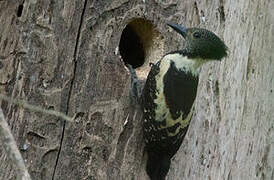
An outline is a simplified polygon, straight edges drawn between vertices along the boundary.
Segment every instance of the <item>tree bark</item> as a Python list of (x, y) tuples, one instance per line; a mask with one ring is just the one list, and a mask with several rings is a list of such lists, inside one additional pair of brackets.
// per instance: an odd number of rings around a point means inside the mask
[[(149, 70), (149, 63), (157, 61), (163, 54), (183, 47), (183, 40), (166, 26), (166, 22), (171, 21), (187, 26), (196, 26), (208, 29), (216, 33), (225, 41), (230, 51), (229, 56), (220, 63), (214, 62), (207, 64), (202, 70), (196, 102), (196, 111), (185, 139), (173, 162), (167, 179), (210, 179), (274, 179), (274, 81), (274, 59), (272, 51), (274, 47), (274, 2), (270, 0), (266, 1), (224, 0), (202, 1), (140, 1), (118, 0), (109, 1), (93, 0), (76, 1), (66, 0), (29, 0), (9, 1), (1, 0), (0, 8), (0, 92), (14, 98), (23, 99), (34, 105), (63, 112), (71, 116), (78, 115), (74, 123), (66, 122), (52, 115), (46, 115), (28, 110), (6, 102), (0, 101), (3, 110), (28, 169), (33, 179), (59, 180), (66, 179), (135, 179), (144, 180), (148, 179), (144, 170), (146, 158), (142, 136), (141, 119), (142, 115), (137, 104), (131, 103), (130, 92), (130, 74), (124, 65), (125, 57), (121, 57), (120, 41), (136, 42), (128, 38), (120, 40), (128, 23), (140, 39), (145, 57), (145, 63), (135, 71), (143, 83)], [(0, 179), (12, 179), (16, 175), (6, 155), (0, 146)], [(135, 58), (134, 50), (131, 58)]]
[(16, 170), (16, 175), (18, 180), (31, 180), (30, 176), (26, 167), (23, 159), (21, 154), (18, 149), (16, 143), (8, 125), (7, 121), (5, 119), (1, 107), (0, 109), (0, 136), (3, 148), (4, 149), (6, 154), (9, 158)]

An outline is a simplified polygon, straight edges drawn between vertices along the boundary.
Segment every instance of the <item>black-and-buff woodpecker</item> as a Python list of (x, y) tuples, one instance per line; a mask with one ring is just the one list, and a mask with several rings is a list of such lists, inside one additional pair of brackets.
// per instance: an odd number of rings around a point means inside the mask
[(220, 60), (227, 55), (227, 47), (221, 39), (212, 32), (205, 29), (197, 28), (186, 28), (177, 24), (167, 23), (171, 28), (184, 37), (185, 41), (185, 47), (181, 50), (168, 53), (162, 57), (159, 61), (152, 66), (146, 81), (142, 94), (142, 105), (144, 116), (144, 122), (143, 127), (144, 131), (145, 147), (148, 154), (148, 158), (146, 168), (147, 173), (152, 180), (164, 180), (169, 170), (171, 159), (175, 154), (179, 148), (186, 133), (192, 116), (194, 101), (196, 97), (200, 69), (203, 64), (209, 61), (216, 60)]

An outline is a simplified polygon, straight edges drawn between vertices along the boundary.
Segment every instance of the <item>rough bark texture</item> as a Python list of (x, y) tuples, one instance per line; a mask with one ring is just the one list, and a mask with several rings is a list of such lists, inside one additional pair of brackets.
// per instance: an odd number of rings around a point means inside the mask
[[(154, 62), (166, 52), (182, 47), (182, 39), (166, 27), (165, 22), (172, 21), (186, 25), (203, 27), (213, 31), (224, 39), (230, 50), (230, 56), (220, 63), (210, 63), (204, 67), (201, 74), (195, 114), (186, 137), (172, 164), (168, 179), (210, 179), (274, 179), (274, 70), (273, 44), (274, 40), (274, 2), (270, 0), (266, 1), (226, 0), (200, 1), (166, 1), (92, 0), (77, 1), (65, 0), (29, 0), (9, 1), (1, 0), (0, 5), (0, 92), (16, 98), (24, 99), (33, 104), (60, 111), (72, 116), (77, 112), (78, 116), (75, 123), (68, 123), (54, 117), (32, 112), (2, 101), (1, 105), (33, 179), (134, 179), (147, 180), (144, 170), (145, 159), (141, 129), (141, 114), (137, 106), (131, 104), (129, 95), (130, 87), (130, 76), (123, 63), (119, 53), (119, 43), (124, 28), (129, 23), (140, 37), (145, 53), (145, 64), (136, 71), (143, 81), (149, 69), (149, 62)], [(13, 168), (0, 146), (0, 179), (12, 179), (14, 175)], [(132, 22), (133, 18), (143, 18), (150, 21), (155, 27), (142, 20)]]

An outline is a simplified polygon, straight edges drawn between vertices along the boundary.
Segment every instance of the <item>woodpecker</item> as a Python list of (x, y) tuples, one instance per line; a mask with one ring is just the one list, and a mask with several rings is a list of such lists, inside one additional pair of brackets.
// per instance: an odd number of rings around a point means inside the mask
[(193, 105), (196, 97), (199, 78), (200, 69), (203, 64), (210, 61), (216, 60), (220, 61), (223, 57), (227, 56), (227, 47), (221, 39), (212, 32), (201, 28), (186, 28), (173, 23), (166, 24), (185, 38), (185, 45), (183, 49), (167, 53), (157, 62), (152, 66), (146, 81), (141, 98), (143, 114), (143, 125), (145, 146), (148, 156), (146, 170), (151, 180), (164, 180), (169, 170), (171, 159), (175, 154), (179, 148), (188, 129), (194, 109)]

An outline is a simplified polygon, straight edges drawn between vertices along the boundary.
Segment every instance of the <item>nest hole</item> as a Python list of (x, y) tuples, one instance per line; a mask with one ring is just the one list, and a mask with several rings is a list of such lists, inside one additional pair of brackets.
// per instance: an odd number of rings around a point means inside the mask
[(152, 23), (151, 21), (141, 18), (136, 18), (131, 20), (124, 29), (121, 36), (119, 46), (119, 51), (122, 58), (125, 64), (131, 64), (134, 69), (142, 67), (147, 64), (155, 62), (157, 60), (157, 56), (161, 56), (163, 51), (163, 38)]
[(123, 31), (122, 34), (120, 41), (119, 47), (120, 53), (122, 57), (125, 64), (129, 64), (132, 65), (133, 68), (137, 68), (143, 65), (145, 60), (145, 51), (143, 45), (143, 44), (140, 38), (133, 27), (129, 25), (127, 25)]

